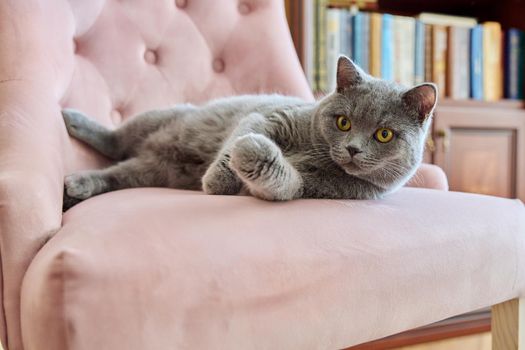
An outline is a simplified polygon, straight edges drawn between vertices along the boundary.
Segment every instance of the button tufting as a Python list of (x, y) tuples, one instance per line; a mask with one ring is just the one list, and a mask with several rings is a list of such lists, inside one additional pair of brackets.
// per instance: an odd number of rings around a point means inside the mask
[(187, 5), (187, 0), (176, 0), (175, 3), (178, 8), (185, 8)]
[(73, 52), (76, 53), (78, 52), (78, 44), (76, 40), (74, 38), (73, 41), (72, 45), (73, 49)]
[(246, 15), (251, 12), (251, 8), (249, 3), (245, 2), (241, 2), (238, 6), (238, 10), (241, 14)]
[(150, 64), (154, 64), (157, 62), (158, 58), (158, 57), (157, 53), (153, 50), (146, 50), (144, 54), (144, 58), (146, 62)]
[(223, 72), (225, 69), (225, 64), (223, 60), (219, 58), (215, 59), (214, 58), (212, 65), (214, 71), (218, 73)]
[(114, 109), (111, 113), (111, 118), (112, 122), (116, 125), (120, 124), (122, 122), (122, 118), (123, 118), (121, 113), (118, 109)]

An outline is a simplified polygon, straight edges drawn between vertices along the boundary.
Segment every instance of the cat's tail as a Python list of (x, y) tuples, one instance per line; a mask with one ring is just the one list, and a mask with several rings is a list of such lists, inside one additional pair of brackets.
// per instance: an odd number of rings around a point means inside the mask
[(118, 149), (116, 139), (115, 133), (78, 111), (73, 109), (64, 109), (62, 112), (63, 118), (69, 135), (87, 144), (102, 154), (110, 158), (117, 160), (122, 159), (122, 152)]

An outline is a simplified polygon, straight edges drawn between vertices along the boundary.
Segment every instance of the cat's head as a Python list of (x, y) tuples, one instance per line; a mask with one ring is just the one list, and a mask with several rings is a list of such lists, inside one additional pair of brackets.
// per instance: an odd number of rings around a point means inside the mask
[(421, 161), (426, 137), (432, 115), (437, 102), (437, 88), (434, 84), (426, 83), (411, 88), (407, 88), (394, 83), (374, 78), (366, 74), (349, 59), (341, 55), (338, 61), (337, 70), (337, 86), (335, 91), (320, 101), (314, 118), (314, 132), (329, 145), (330, 158), (349, 174), (369, 181), (386, 190), (392, 190), (404, 184), (415, 172)]

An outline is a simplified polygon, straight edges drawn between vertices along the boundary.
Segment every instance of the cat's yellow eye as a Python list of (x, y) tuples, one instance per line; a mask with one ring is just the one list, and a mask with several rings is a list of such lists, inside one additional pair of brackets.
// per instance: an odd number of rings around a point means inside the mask
[(390, 142), (393, 138), (394, 134), (392, 130), (385, 128), (381, 128), (376, 131), (375, 135), (374, 135), (376, 140), (382, 143), (386, 143)]
[(350, 130), (351, 128), (351, 121), (346, 117), (347, 116), (342, 115), (338, 116), (336, 122), (338, 129), (345, 132)]

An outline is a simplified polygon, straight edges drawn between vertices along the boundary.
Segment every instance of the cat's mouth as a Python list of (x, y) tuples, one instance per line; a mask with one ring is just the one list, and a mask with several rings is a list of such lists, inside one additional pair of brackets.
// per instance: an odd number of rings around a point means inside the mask
[(344, 163), (345, 164), (340, 164), (347, 173), (351, 175), (354, 175), (358, 173), (361, 173), (363, 169), (362, 168), (358, 163), (356, 160), (350, 159), (350, 160)]
[(362, 160), (355, 156), (351, 158), (348, 158), (343, 161), (338, 162), (339, 165), (347, 174), (356, 176), (359, 175), (364, 175), (368, 174), (374, 170), (374, 167), (369, 165), (366, 160)]
[(355, 175), (362, 174), (364, 170), (364, 169), (358, 160), (346, 157), (343, 159), (334, 159), (335, 163), (339, 165), (347, 174), (351, 175)]
[(344, 171), (350, 175), (356, 175), (363, 172), (363, 168), (359, 160), (355, 156), (353, 157), (345, 154), (341, 154), (336, 152), (332, 152), (332, 157), (335, 163), (339, 165)]

